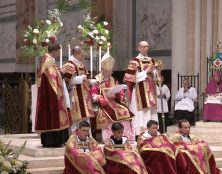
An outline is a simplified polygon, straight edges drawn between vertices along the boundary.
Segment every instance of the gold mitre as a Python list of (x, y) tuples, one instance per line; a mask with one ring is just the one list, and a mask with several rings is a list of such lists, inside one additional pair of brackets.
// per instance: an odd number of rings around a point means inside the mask
[(109, 54), (106, 53), (102, 58), (101, 61), (101, 68), (107, 70), (112, 70), (115, 62), (114, 58)]

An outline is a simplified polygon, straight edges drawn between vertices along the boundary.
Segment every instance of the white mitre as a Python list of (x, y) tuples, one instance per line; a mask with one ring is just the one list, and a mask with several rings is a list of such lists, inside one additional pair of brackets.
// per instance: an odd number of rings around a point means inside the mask
[(109, 54), (106, 53), (102, 58), (101, 61), (101, 68), (107, 70), (112, 70), (115, 62), (114, 58)]

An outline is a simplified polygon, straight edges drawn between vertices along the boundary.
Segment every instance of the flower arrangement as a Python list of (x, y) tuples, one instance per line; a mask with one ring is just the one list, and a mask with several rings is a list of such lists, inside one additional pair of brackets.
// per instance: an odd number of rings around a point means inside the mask
[(10, 142), (5, 146), (0, 140), (0, 168), (1, 174), (28, 174), (27, 170), (26, 172), (28, 162), (27, 161), (23, 161), (19, 160), (18, 159), (22, 151), (23, 151), (26, 144), (26, 141), (20, 148), (20, 149), (15, 152), (14, 153), (12, 149), (9, 149)]
[(107, 28), (108, 24), (109, 23), (105, 21), (99, 22), (96, 23), (90, 16), (90, 12), (85, 18), (82, 25), (78, 25), (78, 29), (81, 33), (81, 36), (83, 40), (84, 45), (89, 46), (96, 46), (97, 48), (101, 45), (102, 49), (107, 49), (107, 47), (110, 47), (110, 42), (111, 38), (110, 36), (110, 32)]
[(57, 9), (52, 9), (54, 10), (49, 10), (48, 15), (48, 19), (44, 21), (42, 20), (37, 20), (32, 27), (29, 24), (27, 30), (24, 31), (23, 38), (24, 43), (22, 47), (23, 53), (28, 56), (31, 57), (36, 56), (40, 56), (44, 55), (47, 51), (47, 47), (49, 42), (54, 42), (55, 37), (58, 33), (63, 25), (63, 24), (60, 19), (60, 15), (61, 15), (60, 11)]

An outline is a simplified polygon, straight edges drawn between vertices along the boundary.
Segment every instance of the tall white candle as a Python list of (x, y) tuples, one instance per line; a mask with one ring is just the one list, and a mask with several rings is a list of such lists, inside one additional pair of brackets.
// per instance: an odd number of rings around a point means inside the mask
[(71, 52), (70, 44), (68, 44), (68, 60), (70, 60)]
[(101, 46), (99, 46), (99, 72), (101, 72), (101, 56), (102, 58), (101, 53)]
[(59, 64), (61, 69), (62, 65), (62, 45), (60, 45), (61, 49), (60, 50), (60, 64)]
[(107, 46), (107, 54), (110, 54), (110, 43), (108, 41)]
[(90, 68), (91, 76), (91, 80), (93, 77), (93, 50), (91, 45), (90, 48)]

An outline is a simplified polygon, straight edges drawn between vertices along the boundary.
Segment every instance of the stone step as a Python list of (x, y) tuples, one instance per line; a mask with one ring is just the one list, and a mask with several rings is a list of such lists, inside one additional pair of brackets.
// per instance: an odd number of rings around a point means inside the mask
[(31, 174), (63, 174), (64, 167), (52, 167), (48, 168), (40, 168), (28, 169), (27, 172), (29, 172)]
[(200, 121), (196, 122), (196, 127), (207, 128), (221, 128), (222, 126), (222, 122), (207, 122)]
[(43, 168), (58, 167), (64, 167), (64, 156), (52, 157), (39, 157), (37, 158), (24, 155), (20, 155), (19, 159), (24, 161), (28, 161), (28, 168), (31, 169), (36, 168), (40, 168), (45, 167)]
[[(206, 134), (213, 135), (211, 134), (220, 135), (222, 134), (222, 126), (220, 127), (211, 127), (213, 128), (206, 127), (208, 128), (200, 127), (196, 127), (192, 126), (191, 129), (191, 133), (196, 134), (196, 133), (199, 134)], [(175, 125), (167, 127), (167, 132), (174, 132), (178, 131), (178, 127)]]
[(222, 146), (210, 146), (210, 148), (215, 158), (222, 158)]
[(215, 159), (216, 163), (216, 164), (218, 168), (222, 168), (222, 158), (217, 158)]

